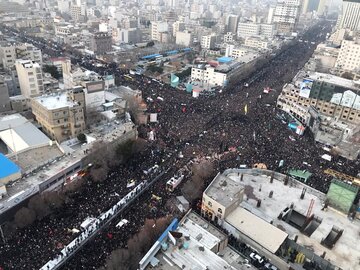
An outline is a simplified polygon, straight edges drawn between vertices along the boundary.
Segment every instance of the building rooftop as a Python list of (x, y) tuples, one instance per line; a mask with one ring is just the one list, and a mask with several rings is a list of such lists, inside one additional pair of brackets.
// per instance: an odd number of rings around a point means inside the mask
[(0, 179), (16, 173), (20, 172), (20, 168), (13, 162), (2, 154), (0, 152)]
[(35, 98), (34, 99), (44, 107), (49, 110), (54, 110), (62, 108), (71, 107), (77, 106), (79, 104), (76, 102), (72, 101), (66, 92), (58, 92), (60, 93), (55, 93), (47, 95), (43, 95)]
[(215, 245), (227, 240), (227, 235), (220, 231), (197, 214), (191, 211), (184, 217), (176, 230), (177, 233), (182, 233), (185, 240), (183, 248), (179, 248), (177, 242), (175, 246), (171, 241), (167, 241), (167, 249), (158, 253), (156, 257), (159, 261), (158, 265), (154, 267), (149, 266), (147, 269), (160, 269), (164, 270), (177, 269), (191, 269), (195, 270), (210, 269), (226, 269), (231, 270), (256, 269), (248, 265), (245, 265), (247, 261), (238, 253), (229, 247), (226, 247), (217, 254), (210, 250), (215, 246)]
[(243, 187), (241, 183), (236, 181), (234, 181), (230, 178), (227, 177), (222, 174), (218, 174), (213, 181), (209, 186), (204, 192), (205, 194), (225, 207), (227, 207), (232, 204), (234, 199), (238, 197), (240, 191)]
[(24, 117), (19, 114), (14, 114), (0, 118), (0, 138), (6, 145), (9, 150), (13, 153), (17, 153), (32, 148), (51, 144), (51, 140), (44, 134), (34, 125), (28, 120)]
[(275, 254), (280, 247), (288, 236), (288, 234), (259, 217), (243, 208), (239, 207), (233, 211), (226, 217), (226, 221), (240, 231), (240, 232), (249, 237), (254, 241), (258, 243), (269, 251)]
[[(360, 221), (356, 219), (352, 220), (342, 213), (329, 207), (323, 211), (323, 204), (326, 198), (326, 195), (300, 182), (290, 178), (288, 185), (284, 185), (283, 180), (285, 176), (281, 174), (275, 173), (274, 183), (270, 183), (271, 171), (255, 169), (232, 169), (224, 171), (228, 177), (234, 181), (242, 184), (245, 188), (244, 201), (239, 205), (241, 206), (264, 220), (271, 220), (274, 225), (289, 235), (292, 240), (297, 234), (298, 238), (297, 243), (313, 251), (319, 256), (326, 252), (325, 259), (336, 265), (344, 269), (357, 269), (360, 256), (360, 250), (358, 246), (358, 236)], [(311, 200), (315, 201), (311, 212), (314, 216), (319, 218), (321, 222), (309, 236), (302, 233), (294, 226), (278, 218), (279, 214), (286, 208), (293, 204), (294, 210), (301, 216), (306, 218)], [(327, 237), (333, 226), (345, 230), (332, 249), (325, 248), (320, 242)], [(304, 188), (306, 188), (304, 199), (299, 198)], [(258, 198), (261, 202), (261, 207), (256, 207)], [(273, 196), (269, 198), (270, 191), (273, 191)], [(243, 181), (240, 180), (240, 174), (243, 174)]]
[(354, 81), (337, 76), (330, 74), (315, 72), (313, 72), (309, 74), (309, 78), (314, 80), (323, 81), (332, 84), (341, 86), (355, 90), (359, 90), (359, 87), (356, 86), (354, 82)]
[(37, 62), (30, 60), (23, 60), (20, 59), (16, 60), (16, 62), (22, 65), (23, 65), (24, 68), (40, 68), (39, 62), (38, 64)]

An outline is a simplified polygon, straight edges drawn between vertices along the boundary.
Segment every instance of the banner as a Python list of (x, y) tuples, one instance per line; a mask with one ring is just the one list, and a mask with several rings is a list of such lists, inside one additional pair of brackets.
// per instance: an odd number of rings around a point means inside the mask
[(310, 96), (311, 89), (313, 84), (313, 80), (309, 79), (303, 79), (303, 81), (300, 85), (300, 91), (299, 95), (300, 97), (309, 98)]
[(175, 76), (177, 75), (171, 74), (171, 86), (176, 88), (178, 86), (179, 82), (179, 77)]

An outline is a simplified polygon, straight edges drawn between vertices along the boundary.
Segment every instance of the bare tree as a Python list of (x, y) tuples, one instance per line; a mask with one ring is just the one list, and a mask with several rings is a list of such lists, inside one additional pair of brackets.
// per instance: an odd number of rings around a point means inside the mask
[(107, 164), (104, 164), (100, 167), (96, 168), (92, 168), (90, 172), (91, 177), (94, 182), (101, 182), (105, 180), (106, 180), (108, 172), (109, 172), (109, 168), (108, 168)]
[(11, 238), (12, 236), (16, 231), (16, 224), (13, 222), (6, 221), (6, 222), (1, 225), (2, 227), (2, 228), (5, 238)]
[(48, 205), (42, 197), (38, 194), (36, 195), (30, 199), (28, 206), (29, 209), (33, 210), (36, 214), (36, 218), (40, 220), (46, 216), (51, 212), (49, 207)]
[(107, 258), (106, 265), (107, 266), (106, 269), (109, 270), (128, 270), (129, 268), (130, 258), (130, 254), (128, 250), (124, 249), (118, 249), (113, 251), (108, 259)]
[(53, 192), (47, 192), (43, 193), (43, 197), (44, 201), (48, 204), (50, 208), (54, 208), (54, 209), (62, 207), (65, 201), (65, 197), (64, 194), (52, 191)]
[(35, 220), (36, 219), (36, 215), (34, 211), (28, 208), (24, 207), (21, 208), (21, 209), (16, 212), (14, 220), (17, 227), (22, 228), (32, 224)]

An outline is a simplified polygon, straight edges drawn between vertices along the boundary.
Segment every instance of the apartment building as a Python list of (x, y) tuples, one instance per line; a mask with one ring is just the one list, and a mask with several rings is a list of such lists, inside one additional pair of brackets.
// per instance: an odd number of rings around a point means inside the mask
[(261, 36), (269, 38), (271, 38), (276, 34), (275, 25), (271, 24), (267, 24), (247, 23), (239, 23), (238, 26), (238, 31), (237, 33), (238, 37), (247, 38), (245, 37), (256, 36)]
[(142, 32), (141, 30), (136, 28), (123, 29), (115, 28), (117, 29), (113, 29), (112, 34), (114, 41), (122, 43), (127, 43), (125, 44), (131, 43), (133, 44), (142, 42)]
[(11, 106), (10, 102), (9, 93), (7, 85), (4, 81), (0, 79), (0, 112), (3, 112), (11, 110)]
[(192, 45), (193, 38), (192, 33), (188, 32), (177, 32), (176, 35), (176, 39), (175, 43), (179, 45), (188, 47)]
[(273, 22), (276, 24), (278, 32), (284, 34), (288, 34), (294, 31), (296, 28), (297, 23), (299, 18), (301, 6), (300, 0), (277, 0), (277, 2), (274, 13), (273, 18)]
[(207, 86), (207, 85), (212, 86), (222, 86), (226, 85), (227, 81), (227, 74), (225, 73), (220, 72), (216, 71), (214, 67), (206, 66), (199, 66), (197, 67), (193, 67), (191, 71), (191, 80), (193, 81), (197, 81), (201, 82)]
[(360, 1), (358, 0), (343, 0), (342, 3), (342, 14), (339, 26), (339, 28), (346, 28), (350, 30), (360, 30)]
[(173, 36), (175, 37), (177, 32), (183, 32), (185, 29), (185, 23), (183, 22), (177, 21), (173, 23), (172, 28), (173, 32)]
[(166, 22), (151, 22), (151, 40), (155, 41), (159, 41), (161, 38), (161, 33), (164, 33), (168, 31), (169, 29), (168, 23)]
[(84, 103), (84, 94), (81, 87), (78, 87), (69, 92), (61, 92), (48, 95), (44, 95), (31, 99), (31, 105), (32, 111), (35, 116), (36, 120), (42, 127), (44, 132), (50, 137), (58, 142), (61, 142), (75, 137), (85, 130)]
[(206, 35), (201, 37), (201, 48), (206, 49), (213, 49), (215, 48), (216, 36), (214, 35)]
[(108, 33), (97, 32), (99, 33), (95, 33), (91, 38), (90, 43), (90, 48), (95, 54), (100, 55), (108, 53), (112, 50), (112, 36), (107, 34)]
[(258, 37), (247, 37), (245, 40), (245, 41), (244, 45), (248, 47), (254, 48), (262, 50), (265, 49), (269, 49), (269, 48), (271, 44), (267, 39), (265, 39)]
[(35, 97), (40, 95), (44, 93), (43, 78), (41, 67), (38, 63), (30, 60), (16, 60), (15, 67), (16, 65), (16, 70), (18, 77), (21, 93), (24, 97), (28, 98)]
[(298, 118), (303, 124), (306, 124), (306, 118), (307, 108), (311, 106), (315, 108), (320, 114), (351, 123), (358, 124), (360, 120), (360, 85), (354, 81), (328, 74), (322, 73), (314, 72), (304, 76), (297, 76), (293, 84), (286, 84), (278, 98), (277, 103), (278, 107)]
[(34, 61), (42, 65), (42, 55), (41, 50), (30, 44), (16, 44), (18, 45), (2, 46), (0, 48), (0, 60), (3, 65), (4, 69), (11, 69), (15, 66), (15, 62), (17, 59), (30, 60)]
[(360, 39), (356, 40), (343, 40), (341, 44), (341, 46), (338, 57), (336, 63), (335, 67), (345, 70), (352, 71), (356, 71), (360, 72)]

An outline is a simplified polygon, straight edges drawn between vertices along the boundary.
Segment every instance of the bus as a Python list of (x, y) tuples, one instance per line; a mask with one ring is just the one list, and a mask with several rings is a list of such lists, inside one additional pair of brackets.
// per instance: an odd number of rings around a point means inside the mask
[(184, 175), (182, 174), (178, 176), (173, 176), (168, 182), (167, 180), (166, 186), (166, 190), (170, 192), (173, 192), (176, 188), (182, 181), (184, 179)]

